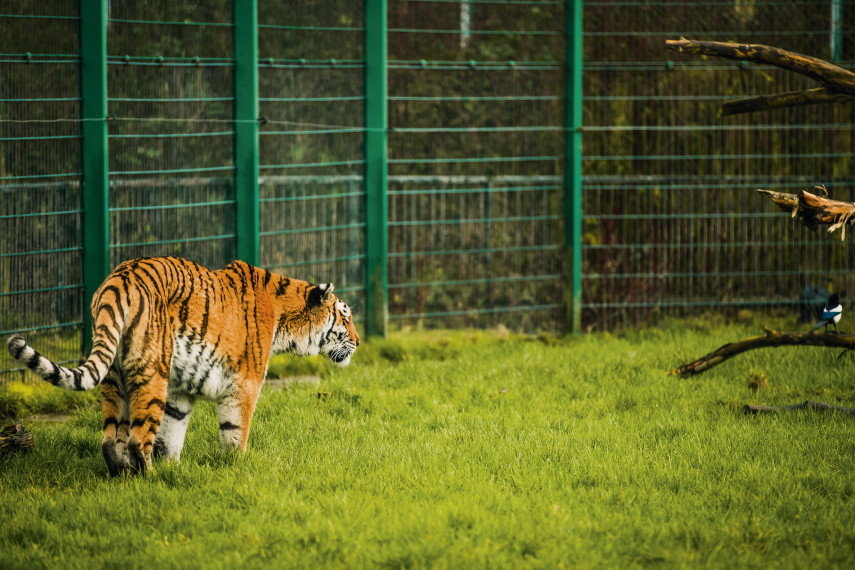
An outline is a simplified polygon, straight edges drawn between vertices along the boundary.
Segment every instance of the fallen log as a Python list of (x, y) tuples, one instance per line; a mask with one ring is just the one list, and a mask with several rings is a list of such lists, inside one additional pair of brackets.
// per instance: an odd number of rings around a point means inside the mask
[(805, 401), (804, 403), (786, 406), (779, 406), (747, 405), (743, 408), (745, 412), (750, 414), (767, 413), (783, 411), (808, 410), (821, 411), (832, 411), (855, 416), (855, 408), (839, 407), (832, 406), (821, 402)]
[[(841, 230), (841, 240), (845, 239), (846, 226), (855, 223), (855, 204), (848, 202), (842, 202), (819, 196), (802, 190), (797, 194), (790, 194), (761, 189), (757, 189), (758, 192), (767, 196), (783, 210), (791, 213), (791, 217), (798, 218), (800, 222), (812, 230), (816, 230), (819, 225), (830, 225), (827, 231), (831, 233), (839, 229)], [(825, 187), (817, 187), (824, 191)]]
[(673, 375), (686, 377), (699, 374), (737, 355), (747, 351), (762, 348), (785, 346), (810, 346), (840, 348), (850, 350), (855, 349), (855, 335), (846, 334), (775, 331), (767, 328), (764, 335), (752, 337), (726, 344), (714, 351), (694, 361), (682, 365), (672, 371)]
[(3, 454), (20, 451), (27, 452), (33, 447), (33, 437), (32, 433), (26, 431), (22, 424), (18, 423), (13, 425), (8, 425), (0, 429), (0, 454)]

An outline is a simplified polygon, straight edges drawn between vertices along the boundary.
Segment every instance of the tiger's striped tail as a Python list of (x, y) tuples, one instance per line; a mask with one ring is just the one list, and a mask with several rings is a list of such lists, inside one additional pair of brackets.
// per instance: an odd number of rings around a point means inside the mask
[(94, 352), (80, 367), (71, 369), (58, 365), (40, 354), (27, 344), (26, 340), (21, 335), (12, 335), (7, 342), (7, 347), (10, 354), (17, 360), (44, 379), (56, 386), (76, 391), (89, 390), (98, 385), (105, 376), (115, 356), (115, 350), (110, 358), (110, 362), (106, 363), (100, 358), (95, 358)]

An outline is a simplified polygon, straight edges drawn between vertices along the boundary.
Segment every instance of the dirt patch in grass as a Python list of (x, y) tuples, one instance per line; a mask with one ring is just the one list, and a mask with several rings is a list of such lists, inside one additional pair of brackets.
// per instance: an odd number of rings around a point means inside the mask
[(264, 381), (264, 386), (269, 388), (272, 391), (280, 391), (287, 388), (300, 385), (316, 387), (320, 385), (321, 377), (314, 375), (304, 375), (302, 376), (295, 376), (279, 378), (269, 378)]

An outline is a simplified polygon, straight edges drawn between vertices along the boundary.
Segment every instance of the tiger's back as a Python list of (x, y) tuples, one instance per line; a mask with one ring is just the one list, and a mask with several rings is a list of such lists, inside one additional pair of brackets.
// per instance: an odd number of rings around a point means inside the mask
[(79, 390), (100, 384), (103, 396), (104, 438), (101, 447), (111, 475), (150, 468), (152, 454), (178, 460), (196, 398), (216, 400), (220, 419), (220, 437), (224, 449), (246, 447), (250, 423), (271, 354), (285, 351), (303, 355), (323, 353), (344, 366), (360, 341), (347, 306), (332, 294), (333, 284), (314, 285), (266, 271), (238, 261), (221, 270), (212, 271), (184, 259), (167, 257), (131, 260), (118, 265), (96, 292), (91, 303), (93, 322), (93, 348), (87, 361), (75, 370), (64, 368), (39, 355), (18, 335), (9, 339), (9, 351), (42, 377), (58, 386)]

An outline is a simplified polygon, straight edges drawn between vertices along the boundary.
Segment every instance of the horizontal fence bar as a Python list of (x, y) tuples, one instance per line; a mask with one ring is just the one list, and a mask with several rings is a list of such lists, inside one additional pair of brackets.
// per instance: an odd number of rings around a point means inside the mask
[[(599, 126), (595, 125), (586, 125), (582, 130), (586, 132), (725, 132), (751, 131), (755, 132), (764, 130), (769, 131), (814, 130), (822, 129), (824, 125), (818, 124), (763, 124), (753, 123), (740, 125), (631, 125)], [(836, 130), (850, 130), (855, 127), (855, 123), (834, 123), (832, 127)]]
[(454, 316), (472, 316), (492, 314), (497, 314), (522, 311), (554, 310), (563, 308), (563, 304), (545, 304), (543, 305), (536, 305), (513, 307), (501, 307), (478, 309), (456, 310), (402, 314), (398, 315), (389, 315), (389, 320), (400, 320)]
[(4, 336), (16, 333), (22, 333), (58, 329), (74, 327), (78, 327), (83, 325), (83, 321), (74, 321), (72, 322), (39, 326), (12, 329), (4, 331), (0, 331), (0, 336), (6, 337)]
[[(331, 263), (337, 263), (363, 260), (366, 258), (365, 254), (359, 254), (357, 255), (339, 256), (339, 257), (320, 259), (315, 259), (306, 261), (285, 263), (276, 265), (287, 267), (302, 267), (314, 265), (319, 265)], [(338, 286), (335, 291), (339, 291)]]
[(67, 173), (58, 173), (34, 175), (0, 176), (0, 180), (30, 180), (54, 178), (71, 177), (78, 177), (82, 176), (82, 172), (69, 172)]
[[(650, 0), (604, 0), (586, 0), (585, 7), (604, 7), (608, 8), (617, 7), (673, 7), (677, 6), (684, 7), (717, 7), (734, 6), (730, 0)], [(813, 0), (804, 0), (800, 2), (792, 0), (753, 0), (751, 5), (756, 7), (765, 6), (778, 6), (782, 7), (789, 6), (810, 6), (814, 4)], [(432, 0), (405, 0), (408, 1), (434, 1)], [(447, 0), (435, 0), (438, 1), (449, 1)], [(471, 1), (482, 1), (480, 0), (468, 0)], [(485, 0), (484, 1), (490, 2), (493, 0)]]
[(348, 102), (355, 101), (365, 101), (365, 96), (332, 96), (330, 97), (259, 97), (259, 102), (340, 102), (344, 101)]
[(488, 186), (476, 188), (433, 188), (419, 189), (389, 190), (387, 195), (394, 196), (450, 195), (463, 194), (485, 194), (518, 193), (537, 191), (547, 191), (562, 190), (563, 188), (558, 185), (547, 185), (545, 186), (512, 187), (498, 186)]
[(365, 27), (346, 27), (324, 26), (304, 26), (286, 25), (264, 24), (259, 24), (257, 28), (264, 29), (289, 30), (298, 31), (324, 31), (347, 32), (365, 32)]
[(413, 69), (436, 70), (449, 70), (460, 71), (464, 70), (493, 71), (506, 71), (510, 69), (521, 71), (563, 71), (563, 63), (554, 61), (532, 62), (500, 61), (445, 61), (439, 60), (429, 61), (425, 60), (415, 61), (402, 60), (398, 61), (393, 60), (388, 63), (387, 69)]
[(782, 213), (773, 211), (765, 212), (736, 212), (718, 213), (714, 212), (694, 213), (675, 213), (670, 211), (666, 213), (646, 214), (597, 214), (583, 215), (583, 219), (590, 220), (650, 220), (679, 219), (684, 220), (688, 219), (692, 220), (713, 219), (753, 219), (768, 218), (780, 219)]
[(391, 133), (478, 133), (503, 132), (544, 132), (548, 131), (563, 132), (566, 128), (562, 126), (542, 125), (544, 126), (508, 126), (486, 127), (394, 127), (390, 129)]
[[(624, 244), (582, 244), (582, 249), (595, 250), (614, 249), (618, 250), (639, 249), (695, 249), (712, 248), (716, 249), (729, 248), (741, 248), (739, 249), (759, 247), (763, 248), (778, 247), (782, 245), (793, 246), (815, 246), (818, 244), (814, 241), (793, 241), (781, 242), (777, 241), (771, 242), (745, 241), (743, 242), (733, 242), (723, 243), (707, 242), (701, 243), (697, 242), (675, 243), (646, 243)], [(783, 274), (789, 273), (784, 270)]]
[(567, 0), (401, 0), (401, 2), (414, 3), (444, 3), (459, 4), (463, 2), (470, 4), (495, 5), (519, 5), (530, 6), (553, 5), (564, 5)]
[(158, 25), (194, 26), (234, 27), (234, 24), (230, 22), (199, 22), (186, 20), (184, 21), (167, 21), (147, 20), (133, 19), (107, 18), (107, 23), (130, 23), (135, 24)]
[(150, 170), (128, 171), (110, 171), (110, 175), (134, 175), (157, 174), (176, 174), (198, 172), (223, 171), (229, 171), (234, 170), (235, 166), (213, 166), (211, 167), (183, 168), (170, 169)]
[[(82, 60), (79, 54), (52, 54), (46, 53), (42, 54), (24, 53), (10, 53), (6, 54), (0, 54), (0, 58), (7, 60), (3, 63), (22, 63), (26, 64), (33, 63), (78, 63)], [(62, 59), (57, 60), (58, 57)]]
[(4, 253), (0, 253), (0, 258), (5, 258), (25, 256), (30, 256), (50, 254), (74, 252), (79, 251), (83, 251), (83, 247), (69, 247), (67, 248), (59, 248), (51, 249), (20, 252)]
[[(482, 30), (472, 29), (465, 32), (471, 36), (564, 36), (564, 31), (542, 30)], [(409, 28), (390, 28), (387, 32), (392, 33), (421, 34), (448, 34), (461, 35), (461, 29), (431, 29)]]
[(470, 183), (474, 184), (491, 182), (496, 183), (542, 182), (561, 182), (561, 177), (553, 175), (435, 175), (389, 175), (389, 182), (418, 184), (431, 183), (440, 183), (453, 184)]
[(160, 205), (144, 206), (122, 207), (109, 208), (109, 212), (149, 211), (168, 210), (192, 208), (210, 206), (215, 206), (234, 205), (236, 200), (222, 200), (220, 201), (202, 202)]
[[(708, 272), (704, 271), (692, 272), (654, 272), (618, 273), (602, 273), (590, 272), (583, 275), (583, 280), (608, 280), (631, 279), (657, 279), (661, 280), (670, 279), (732, 277), (761, 277), (780, 276), (789, 272), (778, 270), (768, 270), (766, 271), (724, 271)], [(821, 276), (835, 273), (846, 274), (848, 270), (837, 270), (809, 271), (799, 270), (798, 275), (803, 277), (812, 275)]]
[(511, 246), (488, 248), (476, 248), (449, 250), (439, 250), (417, 251), (389, 252), (388, 257), (407, 257), (430, 256), (461, 255), (495, 253), (529, 252), (540, 251), (552, 251), (564, 249), (562, 245), (542, 245), (538, 246)]
[(326, 231), (331, 231), (347, 229), (357, 229), (365, 227), (365, 223), (352, 223), (350, 224), (344, 224), (329, 226), (315, 226), (310, 228), (288, 229), (284, 230), (266, 231), (259, 232), (259, 235), (263, 237), (267, 236), (286, 235), (305, 233), (314, 233)]
[(208, 241), (235, 239), (235, 234), (231, 234), (226, 234), (210, 236), (194, 237), (181, 238), (168, 240), (158, 240), (150, 242), (124, 243), (110, 243), (110, 248), (147, 247), (145, 246), (165, 245), (184, 243), (188, 243)]
[(219, 131), (215, 133), (165, 133), (143, 134), (117, 135), (108, 135), (112, 139), (175, 139), (199, 137), (223, 137), (234, 136), (235, 132), (233, 131)]
[(48, 97), (46, 98), (6, 98), (0, 99), (0, 102), (29, 103), (59, 102), (79, 102), (83, 100), (79, 97)]
[(760, 306), (764, 307), (794, 305), (800, 301), (783, 299), (763, 300), (726, 299), (710, 298), (700, 301), (665, 301), (659, 300), (648, 302), (636, 302), (632, 301), (618, 302), (590, 303), (583, 303), (584, 308), (598, 309), (609, 308), (619, 308), (623, 309), (634, 308), (690, 308), (707, 307), (711, 309), (721, 306)]
[(322, 194), (306, 196), (293, 196), (269, 198), (260, 198), (259, 202), (266, 203), (289, 202), (297, 202), (313, 200), (322, 200), (340, 198), (364, 197), (365, 193), (364, 191), (355, 191), (357, 192), (352, 192), (328, 194)]
[(217, 59), (209, 58), (205, 61), (201, 61), (201, 57), (197, 62), (196, 58), (144, 58), (139, 56), (135, 59), (129, 58), (115, 59), (115, 56), (110, 56), (114, 58), (107, 61), (109, 66), (125, 65), (130, 66), (167, 67), (234, 67), (234, 59)]
[(32, 19), (44, 19), (67, 20), (80, 20), (79, 16), (46, 15), (26, 14), (0, 14), (0, 18), (9, 18)]
[(362, 174), (346, 174), (340, 175), (320, 174), (318, 175), (269, 175), (261, 176), (259, 180), (261, 184), (325, 184), (348, 183), (359, 183), (363, 182), (364, 178)]
[(84, 284), (80, 282), (79, 284), (33, 289), (5, 292), (0, 292), (0, 297), (5, 296), (10, 296), (37, 293), (83, 288)]
[(158, 139), (181, 138), (203, 137), (232, 136), (236, 133), (233, 131), (220, 131), (218, 132), (181, 133), (165, 133), (143, 134), (117, 134), (109, 135), (109, 138), (114, 139)]
[(535, 221), (561, 220), (564, 216), (554, 215), (541, 215), (539, 216), (501, 217), (497, 218), (472, 218), (450, 219), (412, 220), (394, 221), (390, 220), (387, 226), (394, 227), (407, 227), (418, 226), (441, 225), (496, 223), (524, 222)]
[(344, 62), (334, 62), (318, 63), (272, 63), (267, 65), (270, 67), (280, 69), (333, 69), (340, 70), (363, 69), (366, 65), (361, 62), (348, 63)]
[(546, 161), (563, 160), (562, 156), (516, 156), (514, 157), (491, 157), (469, 158), (442, 158), (420, 159), (415, 158), (401, 159), (389, 159), (388, 164), (427, 164), (446, 163), (450, 164), (469, 163), (485, 163), (508, 162), (525, 162)]
[[(625, 160), (630, 160), (642, 162), (649, 162), (665, 160), (672, 161), (719, 160), (723, 161), (738, 160), (762, 160), (769, 159), (782, 160), (782, 155), (775, 153), (761, 154), (740, 154), (736, 155), (706, 154), (664, 155), (583, 155), (583, 161), (607, 161), (611, 162)], [(847, 153), (828, 152), (824, 153), (793, 153), (786, 155), (787, 159), (801, 158), (806, 159), (833, 158), (846, 158), (852, 156)]]
[(80, 214), (83, 212), (80, 208), (75, 210), (54, 211), (46, 212), (41, 212), (17, 214), (0, 215), (0, 219), (15, 219), (37, 217), (67, 215)]
[(321, 167), (344, 166), (360, 166), (365, 164), (365, 159), (360, 159), (358, 160), (337, 161), (329, 162), (305, 163), (301, 163), (278, 165), (260, 165), (259, 169), (289, 169), (302, 168)]
[[(60, 140), (81, 139), (82, 135), (53, 135), (49, 136), (35, 136), (13, 137), (0, 137), (0, 141), (24, 141), (47, 140)], [(4, 101), (0, 100), (0, 104)]]
[(310, 135), (331, 134), (354, 133), (365, 133), (368, 129), (361, 127), (348, 127), (344, 128), (320, 129), (281, 131), (261, 131), (259, 136), (284, 135)]
[[(515, 102), (522, 101), (559, 101), (565, 98), (562, 96), (556, 96), (544, 95), (542, 96), (391, 96), (387, 99), (391, 101), (433, 102), (492, 102), (511, 101)], [(725, 100), (730, 98), (722, 97), (721, 100)]]
[[(812, 30), (766, 30), (760, 31), (732, 29), (727, 31), (693, 30), (680, 30), (679, 35), (683, 37), (726, 38), (740, 38), (740, 44), (751, 44), (750, 38), (755, 36), (768, 37), (792, 37), (816, 35), (829, 35), (828, 29)], [(619, 35), (627, 37), (664, 37), (671, 38), (675, 37), (675, 31), (631, 30), (620, 30)], [(599, 32), (595, 31), (586, 31), (585, 36), (590, 37), (613, 37), (616, 33), (612, 31)]]
[(234, 97), (195, 97), (173, 98), (144, 98), (122, 97), (108, 97), (108, 102), (140, 102), (163, 103), (203, 102), (229, 102), (234, 101)]
[(474, 279), (456, 280), (413, 282), (414, 283), (389, 283), (389, 288), (394, 289), (398, 288), (402, 289), (426, 287), (464, 286), (505, 283), (510, 283), (536, 281), (553, 280), (563, 279), (563, 275), (559, 274), (549, 274), (545, 275), (535, 275)]

